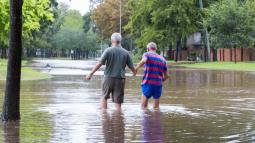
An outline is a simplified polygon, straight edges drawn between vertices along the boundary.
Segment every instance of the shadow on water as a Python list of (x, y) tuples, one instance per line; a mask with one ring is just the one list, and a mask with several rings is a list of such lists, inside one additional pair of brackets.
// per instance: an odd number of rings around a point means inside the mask
[(125, 137), (125, 126), (123, 114), (122, 112), (116, 111), (112, 112), (112, 114), (111, 114), (105, 110), (103, 111), (102, 112), (102, 118), (101, 116), (102, 122), (102, 129), (104, 137), (105, 143), (124, 143)]
[(144, 112), (142, 116), (142, 135), (141, 142), (152, 142), (163, 143), (164, 141), (164, 136), (161, 121), (160, 111), (150, 111), (148, 110)]
[(20, 143), (20, 123), (18, 122), (11, 122), (7, 123), (3, 123), (3, 129), (4, 139), (4, 143)]

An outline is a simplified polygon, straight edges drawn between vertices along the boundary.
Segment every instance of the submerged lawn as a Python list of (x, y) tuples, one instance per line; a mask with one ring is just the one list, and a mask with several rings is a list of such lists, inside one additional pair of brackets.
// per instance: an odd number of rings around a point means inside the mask
[(233, 62), (209, 62), (207, 63), (201, 63), (185, 64), (178, 64), (177, 66), (185, 67), (190, 68), (196, 68), (207, 69), (224, 70), (232, 70), (249, 71), (255, 71), (255, 62), (237, 62), (236, 64)]
[[(49, 78), (49, 75), (45, 73), (42, 73), (38, 71), (34, 70), (33, 69), (28, 67), (23, 67), (26, 66), (28, 63), (28, 61), (22, 61), (22, 70), (21, 79), (24, 80), (35, 80), (40, 79)], [(6, 78), (7, 64), (7, 60), (0, 59), (0, 80), (5, 80)]]

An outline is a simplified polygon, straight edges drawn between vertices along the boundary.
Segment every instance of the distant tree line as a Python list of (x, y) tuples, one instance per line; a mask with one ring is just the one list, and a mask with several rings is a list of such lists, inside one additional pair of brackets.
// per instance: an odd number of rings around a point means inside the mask
[[(23, 57), (27, 58), (34, 57), (70, 57), (73, 59), (79, 59), (93, 57), (97, 56), (97, 51), (99, 47), (97, 40), (97, 35), (93, 29), (91, 20), (90, 13), (83, 16), (77, 11), (73, 10), (69, 10), (68, 6), (62, 3), (58, 4), (55, 0), (25, 0), (23, 6), (23, 28), (22, 32), (23, 46)], [(0, 58), (7, 58), (9, 45), (8, 41), (9, 27), (9, 0), (0, 0)]]
[[(163, 0), (122, 0), (122, 23), (123, 47), (134, 52), (136, 57), (140, 57), (145, 50), (145, 45), (150, 41), (154, 41), (159, 44), (160, 50), (170, 52), (175, 50), (176, 62), (180, 56), (181, 50), (186, 49), (186, 42), (188, 37), (196, 32), (202, 32), (202, 41), (201, 45), (210, 46), (206, 44), (210, 42), (211, 49), (204, 48), (207, 52), (219, 48), (253, 48), (255, 41), (255, 0), (173, 0), (169, 1)], [(77, 59), (93, 57), (97, 55), (97, 51), (102, 47), (102, 43), (110, 44), (109, 38), (112, 33), (119, 31), (120, 23), (120, 0), (105, 0), (100, 4), (91, 12), (83, 16), (78, 11), (70, 10), (66, 4), (59, 4), (54, 0), (25, 0), (23, 6), (23, 57), (72, 57), (72, 59)], [(9, 0), (0, 0), (0, 58), (7, 58), (9, 26)]]
[[(145, 46), (149, 41), (153, 41), (157, 42), (161, 50), (168, 49), (168, 51), (176, 50), (176, 62), (179, 58), (181, 49), (186, 49), (186, 39), (192, 34), (196, 32), (202, 32), (202, 41), (201, 45), (207, 46), (207, 42), (211, 44), (209, 51), (219, 48), (253, 48), (255, 41), (255, 0), (174, 0), (122, 0), (122, 35), (124, 35), (125, 39), (133, 39), (135, 46), (135, 54), (140, 57), (141, 53), (145, 51)], [(99, 35), (101, 35), (103, 39), (107, 38), (113, 32), (118, 31), (119, 25), (119, 0), (105, 0), (92, 12), (92, 18), (96, 25)], [(208, 33), (208, 39), (206, 36)]]

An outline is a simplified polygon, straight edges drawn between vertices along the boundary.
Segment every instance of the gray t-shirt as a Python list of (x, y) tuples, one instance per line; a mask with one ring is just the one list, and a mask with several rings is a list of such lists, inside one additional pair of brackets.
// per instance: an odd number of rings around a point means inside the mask
[(121, 78), (125, 78), (125, 70), (126, 64), (129, 68), (133, 68), (133, 63), (131, 58), (127, 50), (126, 50), (120, 46), (113, 46), (115, 47), (110, 47), (106, 49), (102, 55), (100, 62), (104, 65), (106, 65), (105, 72), (104, 70), (104, 75), (107, 77)]

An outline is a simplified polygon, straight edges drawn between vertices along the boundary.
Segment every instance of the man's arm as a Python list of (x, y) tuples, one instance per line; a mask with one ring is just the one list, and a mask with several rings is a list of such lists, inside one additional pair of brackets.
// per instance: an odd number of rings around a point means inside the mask
[(135, 69), (130, 55), (128, 54), (127, 64), (128, 68), (132, 71), (134, 77), (136, 74), (136, 70)]
[(85, 77), (86, 80), (90, 80), (93, 75), (102, 65), (102, 63), (100, 62), (98, 62), (91, 72), (90, 74)]
[(135, 69), (136, 73), (139, 69), (141, 67), (146, 63), (147, 59), (148, 58), (144, 58), (136, 65)]
[(170, 77), (168, 71), (166, 71), (164, 72), (163, 83), (165, 81)]
[(90, 74), (88, 74), (85, 78), (86, 80), (90, 80), (94, 73), (103, 65), (104, 65), (107, 60), (108, 53), (108, 49), (106, 49), (103, 53), (100, 60), (93, 69)]
[(163, 81), (166, 81), (169, 77), (168, 69), (167, 64), (165, 61), (164, 70), (164, 74)]

